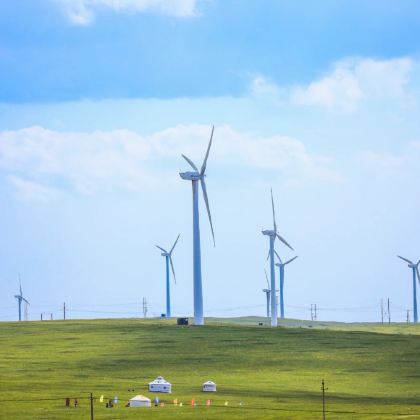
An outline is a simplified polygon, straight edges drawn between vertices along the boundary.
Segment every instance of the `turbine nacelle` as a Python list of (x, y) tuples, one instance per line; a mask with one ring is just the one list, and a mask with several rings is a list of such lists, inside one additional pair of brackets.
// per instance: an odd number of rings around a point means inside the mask
[(268, 236), (272, 237), (276, 237), (276, 232), (274, 230), (270, 230), (266, 229), (268, 230), (262, 230), (262, 234)]
[(182, 179), (189, 181), (198, 181), (203, 178), (203, 175), (197, 172), (180, 172), (179, 174)]

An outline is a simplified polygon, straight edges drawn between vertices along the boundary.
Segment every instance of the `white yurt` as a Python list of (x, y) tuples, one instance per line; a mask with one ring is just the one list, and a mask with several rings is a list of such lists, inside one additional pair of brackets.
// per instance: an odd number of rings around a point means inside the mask
[(137, 395), (129, 400), (129, 407), (151, 407), (151, 400), (148, 398), (142, 395)]
[(155, 380), (149, 383), (149, 390), (150, 392), (154, 392), (171, 393), (171, 387), (172, 385), (161, 376), (158, 376)]
[(202, 387), (202, 391), (205, 392), (216, 392), (216, 385), (215, 383), (211, 381), (206, 381), (208, 382), (203, 383)]

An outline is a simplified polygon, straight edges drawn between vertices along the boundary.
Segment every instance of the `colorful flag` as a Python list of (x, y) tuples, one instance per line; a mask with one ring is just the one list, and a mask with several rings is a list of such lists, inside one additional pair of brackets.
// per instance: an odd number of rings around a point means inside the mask
[(180, 401), (179, 406), (181, 406), (182, 408), (183, 404), (182, 401), (181, 403)]
[(224, 405), (227, 406), (228, 406), (228, 401), (225, 401)]
[(104, 395), (101, 395), (99, 400), (102, 404), (104, 400)]
[(178, 399), (177, 398), (173, 400), (173, 404), (176, 405), (178, 405)]
[(191, 402), (191, 406), (195, 406), (196, 405), (195, 400), (196, 399), (192, 399)]
[(206, 400), (206, 405), (209, 406), (211, 405), (211, 400)]

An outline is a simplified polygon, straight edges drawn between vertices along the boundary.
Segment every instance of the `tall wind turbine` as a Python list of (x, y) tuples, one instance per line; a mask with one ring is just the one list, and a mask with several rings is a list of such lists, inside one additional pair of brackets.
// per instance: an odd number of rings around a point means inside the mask
[(280, 279), (280, 318), (284, 320), (284, 269), (285, 265), (289, 264), (297, 258), (297, 256), (296, 256), (289, 260), (283, 263), (278, 253), (275, 250), (275, 253), (279, 261), (279, 263), (274, 264), (279, 267)]
[(267, 318), (269, 318), (270, 314), (269, 308), (270, 304), (270, 295), (271, 291), (270, 288), (267, 273), (265, 269), (265, 275), (268, 288), (262, 290), (266, 295), (266, 310)]
[(198, 182), (200, 182), (212, 232), (214, 247), (215, 245), (215, 241), (213, 228), (207, 193), (205, 181), (205, 173), (207, 161), (211, 147), (214, 130), (214, 126), (213, 126), (206, 154), (200, 172), (194, 163), (186, 156), (182, 154), (182, 156), (194, 170), (193, 172), (181, 172), (180, 175), (181, 178), (192, 182), (193, 204), (193, 270), (194, 302), (194, 321), (195, 325), (204, 325), (203, 306), (201, 263), (200, 234), (198, 196), (199, 191)]
[(278, 234), (275, 216), (274, 202), (272, 190), (271, 191), (271, 196), (273, 219), (273, 230), (262, 230), (263, 235), (269, 236), (270, 244), (270, 251), (269, 249), (270, 260), (271, 294), (271, 326), (273, 327), (277, 326), (277, 308), (276, 304), (275, 281), (275, 277), (274, 254), (274, 243), (277, 238), (292, 250), (294, 249), (287, 243), (285, 239)]
[(18, 295), (14, 295), (14, 296), (18, 301), (18, 308), (19, 316), (19, 320), (20, 322), (22, 318), (21, 315), (21, 307), (22, 301), (26, 302), (29, 306), (29, 302), (23, 297), (21, 284), (20, 277), (19, 275), (20, 294)]
[(172, 257), (172, 253), (177, 243), (180, 236), (180, 234), (179, 234), (174, 243), (170, 251), (169, 252), (167, 251), (163, 248), (157, 245), (155, 246), (162, 251), (161, 256), (165, 257), (166, 263), (166, 317), (169, 318), (171, 317), (170, 290), (169, 267), (170, 264), (171, 268), (174, 279), (175, 285), (176, 283), (176, 278), (173, 263)]
[(413, 289), (413, 318), (415, 323), (419, 322), (418, 321), (417, 305), (416, 284), (416, 275), (417, 273), (417, 278), (420, 284), (420, 276), (419, 269), (420, 259), (415, 265), (415, 263), (403, 257), (398, 255), (398, 259), (399, 258), (408, 263), (408, 267), (412, 269)]

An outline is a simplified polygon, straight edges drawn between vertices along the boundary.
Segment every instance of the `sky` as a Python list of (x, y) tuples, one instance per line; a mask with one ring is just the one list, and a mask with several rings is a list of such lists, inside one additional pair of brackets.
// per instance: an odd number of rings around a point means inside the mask
[(16, 320), (20, 274), (24, 296), (30, 301), (29, 319), (39, 319), (41, 312), (62, 318), (62, 304), (66, 301), (68, 317), (142, 316), (142, 298), (147, 300), (149, 317), (165, 312), (165, 265), (155, 244), (169, 248), (179, 233), (181, 237), (173, 255), (178, 283), (171, 283), (173, 315), (192, 315), (192, 212), (191, 187), (177, 174), (188, 169), (181, 152), (201, 166), (213, 124), (216, 128), (207, 168), (207, 183), (216, 241), (215, 248), (201, 195), (200, 202), (204, 312), (207, 316), (265, 315), (265, 275), (268, 241), (260, 231), (272, 226), (270, 192), (273, 188), (279, 232), (296, 249), (294, 253), (277, 242), (276, 249), (283, 258), (299, 257), (286, 268), (285, 293), (286, 317), (311, 319), (310, 304), (317, 304), (319, 320), (380, 321), (381, 300), (390, 299), (392, 320), (403, 321), (412, 316), (412, 271), (395, 255), (420, 260), (420, 118), (420, 5), (417, 1), (363, 0), (282, 1), (214, 0), (31, 0), (23, 3), (7, 0), (0, 2), (0, 216), (0, 320)]

